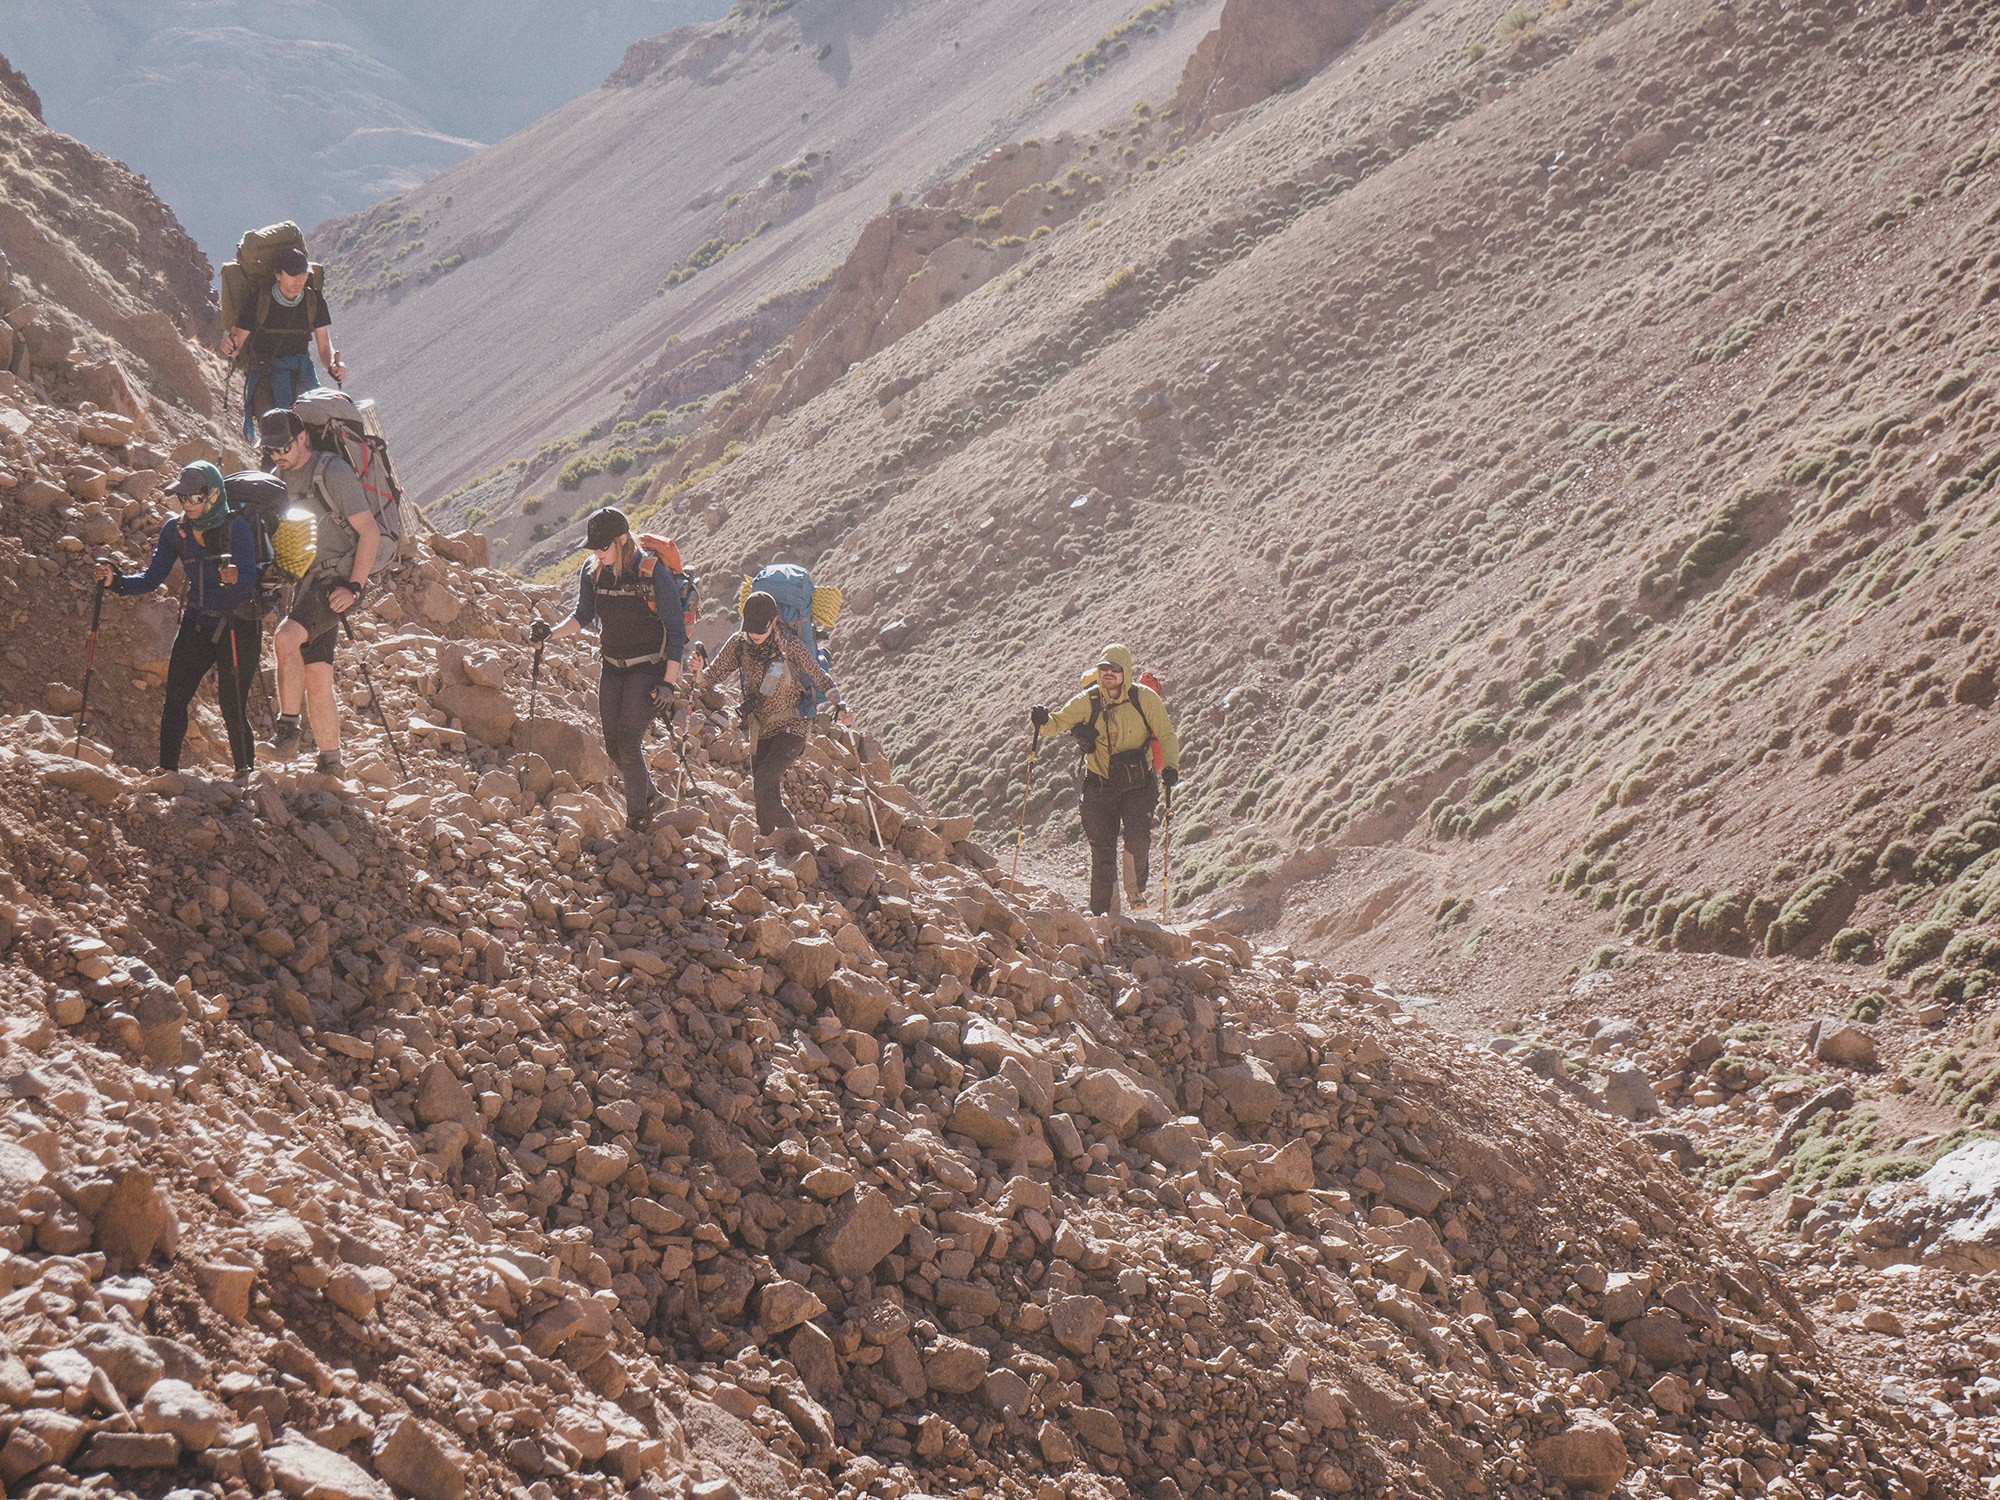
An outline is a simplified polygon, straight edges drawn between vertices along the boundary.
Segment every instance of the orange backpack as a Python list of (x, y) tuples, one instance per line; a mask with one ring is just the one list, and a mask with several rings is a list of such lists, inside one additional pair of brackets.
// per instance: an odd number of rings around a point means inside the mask
[[(685, 571), (676, 543), (670, 538), (648, 533), (635, 533), (634, 538), (641, 552), (640, 563), (640, 576), (649, 578), (656, 565), (664, 564), (677, 581), (684, 615), (684, 624), (690, 627), (696, 622), (698, 614), (698, 581)], [(657, 604), (649, 591), (647, 597), (648, 607), (657, 614)]]

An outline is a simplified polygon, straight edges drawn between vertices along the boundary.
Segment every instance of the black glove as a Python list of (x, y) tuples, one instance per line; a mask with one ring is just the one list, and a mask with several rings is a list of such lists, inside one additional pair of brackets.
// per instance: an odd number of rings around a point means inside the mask
[(1170, 789), (1176, 785), (1179, 779), (1179, 774), (1177, 768), (1173, 766), (1165, 766), (1160, 773), (1160, 778), (1164, 786)]
[(1047, 725), (1051, 717), (1048, 709), (1044, 705), (1037, 704), (1032, 706), (1030, 712), (1031, 722), (1038, 729)]
[(653, 686), (651, 693), (652, 701), (656, 711), (668, 711), (673, 708), (677, 693), (676, 685), (663, 680)]
[(544, 643), (549, 637), (551, 633), (551, 627), (545, 620), (537, 618), (530, 627), (529, 633), (531, 642), (537, 645)]

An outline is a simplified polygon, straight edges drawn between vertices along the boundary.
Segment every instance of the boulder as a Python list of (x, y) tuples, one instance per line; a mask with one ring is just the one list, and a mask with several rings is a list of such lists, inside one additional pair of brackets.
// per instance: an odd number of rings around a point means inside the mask
[(874, 1187), (862, 1187), (836, 1203), (827, 1223), (816, 1233), (815, 1258), (821, 1266), (837, 1277), (859, 1278), (870, 1274), (882, 1259), (902, 1244), (908, 1229), (899, 1213), (884, 1193)]
[(164, 1378), (153, 1383), (136, 1415), (141, 1431), (148, 1433), (171, 1433), (185, 1449), (198, 1452), (213, 1447), (230, 1415), (220, 1403), (185, 1380)]
[(400, 1415), (390, 1418), (376, 1432), (372, 1445), (372, 1462), (377, 1473), (393, 1485), (420, 1500), (462, 1500), (466, 1487), (466, 1459), (415, 1416)]
[(1265, 1148), (1265, 1158), (1247, 1163), (1236, 1169), (1245, 1199), (1311, 1191), (1316, 1185), (1311, 1146), (1302, 1139), (1295, 1139), (1280, 1149)]
[(1103, 1299), (1093, 1295), (1072, 1295), (1053, 1299), (1048, 1309), (1050, 1331), (1060, 1344), (1074, 1354), (1081, 1356), (1088, 1355), (1094, 1347), (1106, 1323), (1107, 1313)]
[(839, 964), (840, 952), (830, 939), (822, 937), (795, 938), (778, 957), (779, 966), (786, 976), (809, 993), (816, 991), (831, 978)]
[(1813, 1054), (1818, 1060), (1871, 1071), (1878, 1063), (1877, 1049), (1873, 1035), (1864, 1027), (1851, 1023), (1822, 1026)]
[(1625, 1066), (1612, 1069), (1603, 1088), (1605, 1105), (1613, 1113), (1628, 1121), (1659, 1115), (1659, 1104), (1644, 1070), (1636, 1066)]
[(266, 1449), (263, 1457), (273, 1485), (293, 1500), (394, 1500), (388, 1488), (353, 1461), (314, 1442), (296, 1438)]
[(142, 1398), (165, 1373), (165, 1361), (142, 1337), (114, 1324), (105, 1323), (91, 1326), (72, 1347), (87, 1360), (105, 1373), (120, 1396), (129, 1404)]
[(457, 720), (466, 733), (489, 744), (507, 744), (517, 717), (514, 705), (506, 693), (495, 688), (469, 684), (442, 686), (432, 699), (440, 711)]
[(828, 1003), (845, 1026), (851, 1030), (872, 1033), (882, 1024), (893, 992), (881, 981), (847, 968), (836, 968), (824, 983)]
[(1387, 1202), (1409, 1213), (1419, 1216), (1429, 1216), (1448, 1195), (1449, 1190), (1444, 1182), (1430, 1173), (1408, 1162), (1396, 1161), (1385, 1165), (1378, 1171), (1384, 1185), (1379, 1195)]
[(1014, 1083), (1001, 1076), (977, 1081), (963, 1090), (956, 1100), (950, 1120), (950, 1128), (989, 1148), (1007, 1146), (1019, 1139), (1025, 1127), (1019, 1109), (1019, 1093)]
[(598, 734), (573, 724), (545, 717), (515, 723), (510, 739), (515, 747), (541, 756), (552, 770), (566, 772), (581, 786), (601, 785), (611, 778), (613, 769)]
[(1578, 1411), (1572, 1414), (1568, 1429), (1541, 1440), (1534, 1449), (1534, 1461), (1547, 1477), (1565, 1486), (1607, 1496), (1622, 1480), (1630, 1464), (1623, 1439), (1616, 1426), (1607, 1418), (1593, 1411)]
[(1122, 1457), (1127, 1451), (1127, 1444), (1120, 1421), (1113, 1411), (1100, 1407), (1078, 1406), (1071, 1409), (1070, 1416), (1078, 1436), (1095, 1449), (1114, 1457)]
[(419, 1121), (427, 1126), (448, 1120), (467, 1124), (478, 1116), (477, 1106), (468, 1088), (442, 1059), (433, 1059), (425, 1068), (419, 1080), (415, 1109)]
[(1898, 1261), (1925, 1263), (1972, 1275), (2000, 1269), (2000, 1140), (1978, 1138), (1949, 1152), (1913, 1181), (1883, 1185), (1869, 1193), (1852, 1234), (1863, 1255), (1877, 1266)]
[(826, 1311), (824, 1302), (809, 1289), (794, 1280), (780, 1279), (759, 1289), (755, 1296), (756, 1318), (768, 1334), (784, 1333)]
[(930, 1390), (951, 1395), (965, 1395), (981, 1388), (988, 1372), (989, 1355), (984, 1349), (956, 1339), (942, 1338), (933, 1344), (923, 1360), (924, 1381)]
[(1244, 1125), (1261, 1127), (1269, 1124), (1274, 1114), (1284, 1104), (1284, 1095), (1269, 1065), (1253, 1055), (1232, 1066), (1215, 1069), (1208, 1074), (1208, 1080), (1235, 1120)]
[(1671, 1312), (1659, 1310), (1627, 1322), (1620, 1329), (1620, 1336), (1632, 1346), (1639, 1357), (1656, 1368), (1686, 1365), (1700, 1356), (1700, 1347), (1691, 1337), (1684, 1322)]
[(1073, 1087), (1078, 1107), (1123, 1139), (1141, 1126), (1157, 1127), (1167, 1124), (1173, 1115), (1158, 1094), (1119, 1069), (1103, 1068), (1086, 1071)]
[(148, 1261), (155, 1249), (170, 1239), (173, 1226), (172, 1211), (149, 1171), (135, 1166), (119, 1171), (109, 1198), (94, 1217), (96, 1248), (104, 1253), (113, 1269), (130, 1270)]

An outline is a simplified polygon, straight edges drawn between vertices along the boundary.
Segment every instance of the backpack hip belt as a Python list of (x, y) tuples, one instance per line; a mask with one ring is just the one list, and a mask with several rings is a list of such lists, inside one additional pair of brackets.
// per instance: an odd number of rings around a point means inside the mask
[(667, 660), (667, 654), (663, 649), (648, 655), (625, 658), (602, 656), (601, 660), (604, 665), (623, 670), (639, 666), (662, 663)]

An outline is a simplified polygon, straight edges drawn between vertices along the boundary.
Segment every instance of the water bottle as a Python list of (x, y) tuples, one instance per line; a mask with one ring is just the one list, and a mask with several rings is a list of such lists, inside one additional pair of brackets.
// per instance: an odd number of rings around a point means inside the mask
[(772, 697), (785, 679), (786, 671), (784, 660), (781, 656), (773, 660), (767, 669), (759, 687), (759, 696), (765, 699)]

